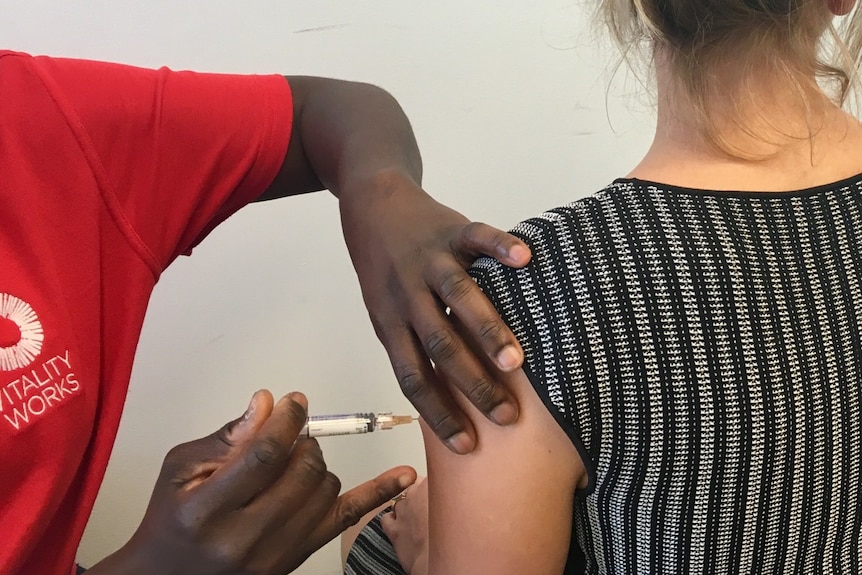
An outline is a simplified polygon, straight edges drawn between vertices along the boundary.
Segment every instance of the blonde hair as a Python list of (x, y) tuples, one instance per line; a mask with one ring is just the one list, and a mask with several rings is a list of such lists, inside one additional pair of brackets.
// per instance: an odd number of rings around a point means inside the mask
[(708, 135), (713, 127), (707, 111), (710, 99), (717, 96), (730, 99), (731, 105), (737, 105), (744, 94), (743, 86), (718, 85), (717, 67), (731, 65), (741, 79), (766, 69), (786, 77), (802, 95), (822, 88), (839, 105), (844, 105), (855, 81), (862, 51), (862, 29), (859, 9), (842, 19), (836, 28), (826, 0), (601, 0), (599, 10), (622, 49), (625, 58), (638, 53), (637, 48), (661, 47), (684, 94), (698, 111), (702, 125)]

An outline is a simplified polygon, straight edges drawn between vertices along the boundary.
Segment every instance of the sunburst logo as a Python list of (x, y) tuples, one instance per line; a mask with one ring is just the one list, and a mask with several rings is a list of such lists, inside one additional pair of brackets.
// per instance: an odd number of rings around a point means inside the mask
[(29, 304), (20, 299), (8, 294), (0, 293), (0, 371), (11, 371), (27, 367), (37, 358), (42, 348), (44, 337), (43, 329), (36, 313)]

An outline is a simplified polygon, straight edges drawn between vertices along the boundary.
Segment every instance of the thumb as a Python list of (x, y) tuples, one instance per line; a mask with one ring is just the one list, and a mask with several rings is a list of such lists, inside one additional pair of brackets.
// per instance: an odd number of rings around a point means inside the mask
[(264, 389), (254, 393), (244, 414), (240, 417), (228, 423), (214, 434), (217, 443), (229, 447), (232, 452), (234, 448), (243, 445), (253, 438), (272, 413), (274, 402), (272, 394)]
[(452, 248), (469, 265), (478, 257), (485, 255), (496, 259), (503, 264), (511, 267), (520, 268), (528, 264), (531, 258), (531, 252), (527, 244), (513, 235), (483, 223), (471, 222), (464, 227), (458, 237), (454, 240)]
[(259, 390), (252, 397), (247, 409), (243, 415), (229, 422), (211, 435), (172, 448), (165, 458), (160, 476), (160, 483), (165, 480), (174, 485), (184, 485), (188, 488), (193, 487), (208, 477), (234, 454), (253, 438), (270, 416), (273, 408), (273, 396), (268, 390)]

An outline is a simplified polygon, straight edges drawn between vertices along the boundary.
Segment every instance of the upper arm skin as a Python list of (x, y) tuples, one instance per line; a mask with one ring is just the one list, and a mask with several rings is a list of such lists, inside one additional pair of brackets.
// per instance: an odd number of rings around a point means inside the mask
[(293, 121), (291, 131), (290, 140), (285, 158), (279, 171), (269, 188), (256, 201), (262, 201), (322, 190), (324, 187), (311, 165), (305, 152), (302, 137), (302, 112), (309, 93), (317, 86), (338, 81), (328, 79), (308, 77), (284, 77), (290, 86), (293, 111)]
[(293, 121), (289, 145), (281, 168), (269, 188), (258, 199), (266, 200), (321, 190), (327, 188), (338, 197), (349, 183), (385, 169), (398, 169), (417, 181), (421, 182), (422, 162), (409, 121), (397, 101), (383, 89), (369, 84), (320, 77), (290, 76), (285, 78), (291, 89)]
[(520, 405), (520, 419), (510, 427), (500, 427), (484, 418), (470, 403), (456, 393), (457, 400), (470, 417), (476, 429), (478, 448), (469, 455), (454, 455), (423, 425), (428, 467), (429, 507), (429, 575), (454, 575), (484, 573), (523, 575), (559, 574), (563, 572), (569, 550), (574, 495), (577, 487), (586, 485), (587, 474), (577, 450), (539, 398), (523, 371), (507, 375), (505, 382), (514, 393)]

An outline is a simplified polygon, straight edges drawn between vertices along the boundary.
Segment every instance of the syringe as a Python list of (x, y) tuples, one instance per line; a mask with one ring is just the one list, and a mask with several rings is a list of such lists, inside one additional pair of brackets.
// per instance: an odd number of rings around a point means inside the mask
[(310, 416), (299, 437), (317, 437), (360, 434), (368, 433), (379, 430), (387, 430), (399, 425), (409, 424), (418, 419), (412, 416), (396, 415), (388, 413), (358, 413), (338, 415)]

